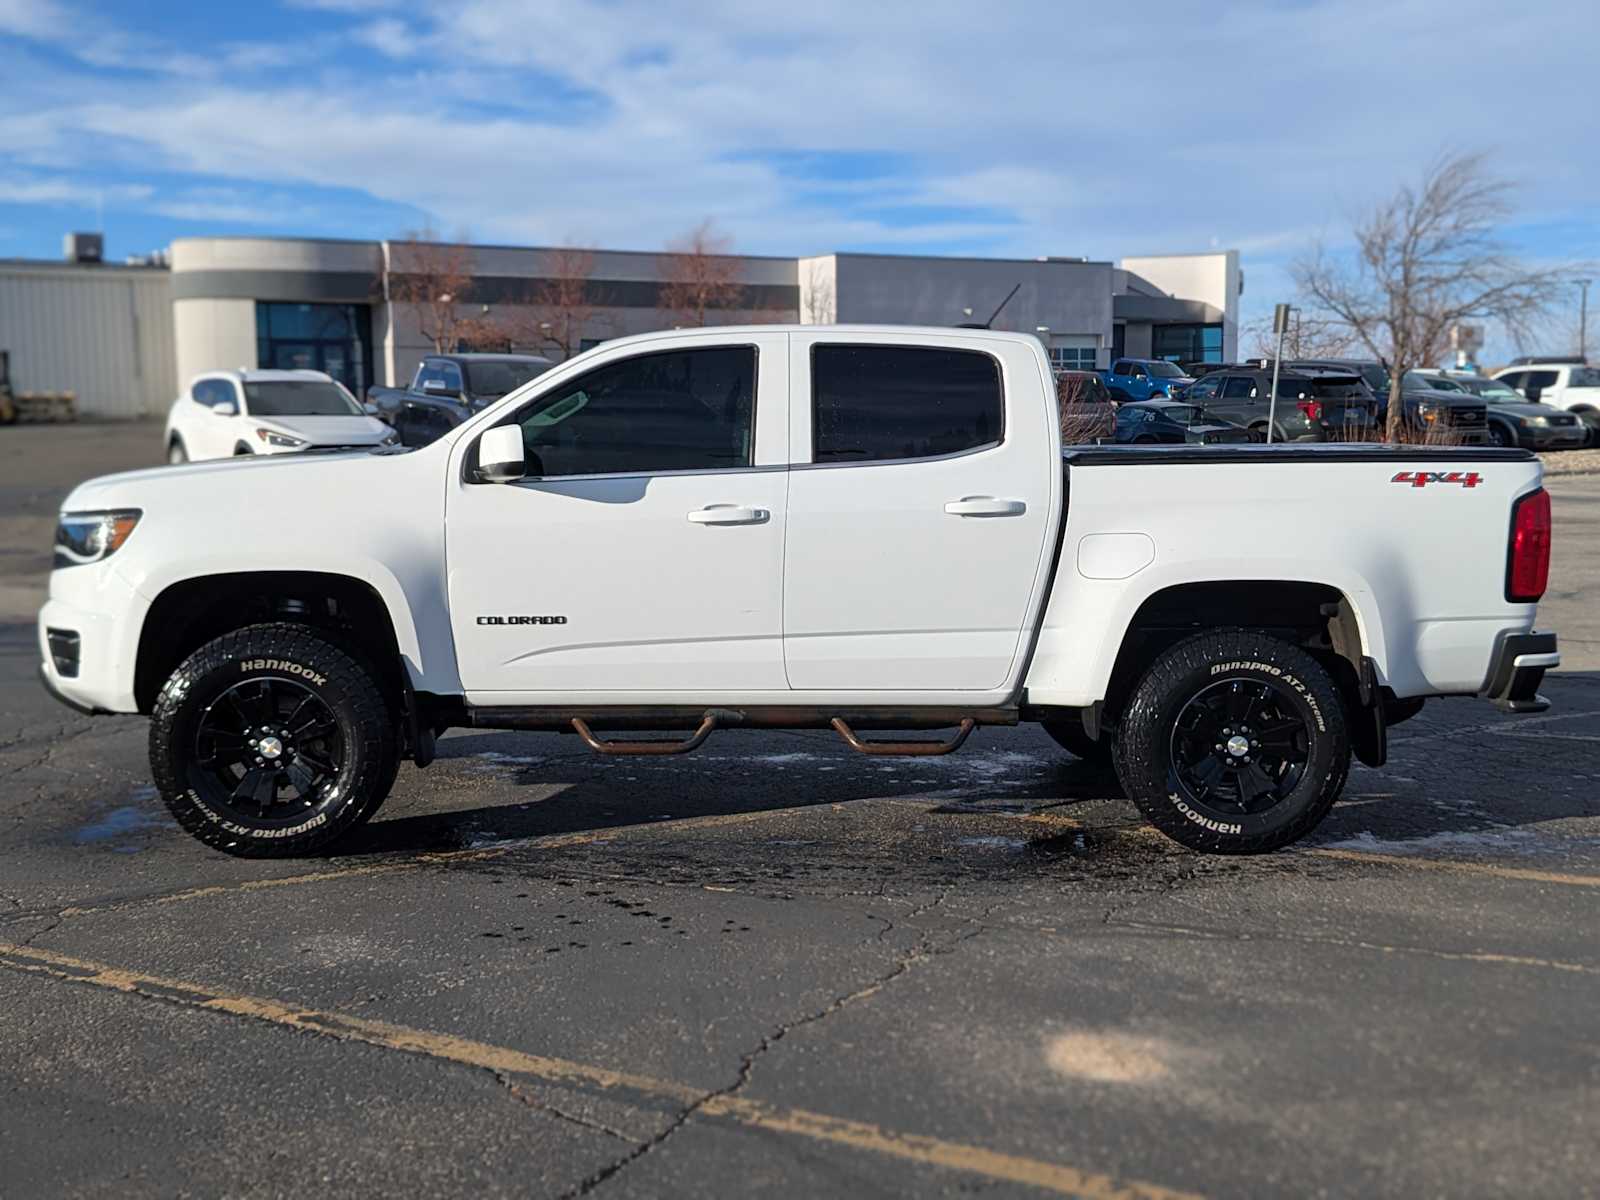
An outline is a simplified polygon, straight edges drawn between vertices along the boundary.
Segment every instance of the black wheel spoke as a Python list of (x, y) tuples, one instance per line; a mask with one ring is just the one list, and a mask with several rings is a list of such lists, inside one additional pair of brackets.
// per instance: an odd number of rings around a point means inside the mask
[(1189, 800), (1210, 810), (1218, 819), (1262, 812), (1279, 802), (1295, 785), (1309, 756), (1309, 732), (1287, 693), (1272, 682), (1249, 677), (1237, 677), (1206, 685), (1183, 706), (1174, 722), (1171, 739), (1172, 768), (1176, 786), (1187, 794)]
[(242, 822), (280, 824), (303, 817), (305, 810), (319, 803), (345, 766), (345, 741), (336, 716), (321, 697), (296, 679), (260, 677), (241, 681), (225, 690), (201, 715), (193, 743), (191, 779), (207, 793), (210, 801)]

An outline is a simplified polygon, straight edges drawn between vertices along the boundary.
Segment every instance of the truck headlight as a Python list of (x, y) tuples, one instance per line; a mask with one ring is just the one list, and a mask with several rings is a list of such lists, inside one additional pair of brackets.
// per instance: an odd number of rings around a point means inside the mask
[(258, 427), (255, 432), (258, 439), (272, 446), (282, 448), (295, 448), (302, 447), (308, 444), (306, 440), (299, 438), (270, 429)]
[(1548, 418), (1544, 416), (1532, 416), (1530, 417), (1519, 418), (1519, 423), (1529, 426), (1540, 427), (1547, 427), (1550, 423)]
[(141, 509), (63, 513), (59, 519), (54, 544), (53, 566), (59, 568), (95, 563), (107, 558), (123, 545), (141, 518)]

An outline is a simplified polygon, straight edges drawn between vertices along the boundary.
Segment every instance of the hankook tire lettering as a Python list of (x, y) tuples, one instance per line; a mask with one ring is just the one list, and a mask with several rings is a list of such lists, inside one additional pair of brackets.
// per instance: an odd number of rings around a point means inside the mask
[(270, 659), (250, 659), (240, 661), (241, 672), (247, 672), (254, 670), (276, 670), (300, 677), (311, 683), (319, 686), (326, 683), (326, 677), (303, 665), (286, 660)]

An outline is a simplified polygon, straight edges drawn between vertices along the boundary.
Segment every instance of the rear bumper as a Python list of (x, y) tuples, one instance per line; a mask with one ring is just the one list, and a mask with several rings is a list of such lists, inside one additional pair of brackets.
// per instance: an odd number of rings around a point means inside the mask
[(1537, 691), (1547, 670), (1560, 665), (1556, 634), (1544, 632), (1504, 634), (1496, 648), (1485, 685), (1480, 694), (1504, 711), (1514, 713), (1535, 713), (1547, 710), (1551, 703)]

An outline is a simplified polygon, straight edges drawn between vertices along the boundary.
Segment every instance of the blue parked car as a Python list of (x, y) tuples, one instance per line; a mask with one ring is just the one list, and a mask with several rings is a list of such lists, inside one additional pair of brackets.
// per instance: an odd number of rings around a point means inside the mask
[(1166, 360), (1134, 359), (1123, 358), (1116, 361), (1102, 376), (1115, 401), (1120, 402), (1180, 398), (1194, 379), (1174, 364)]

